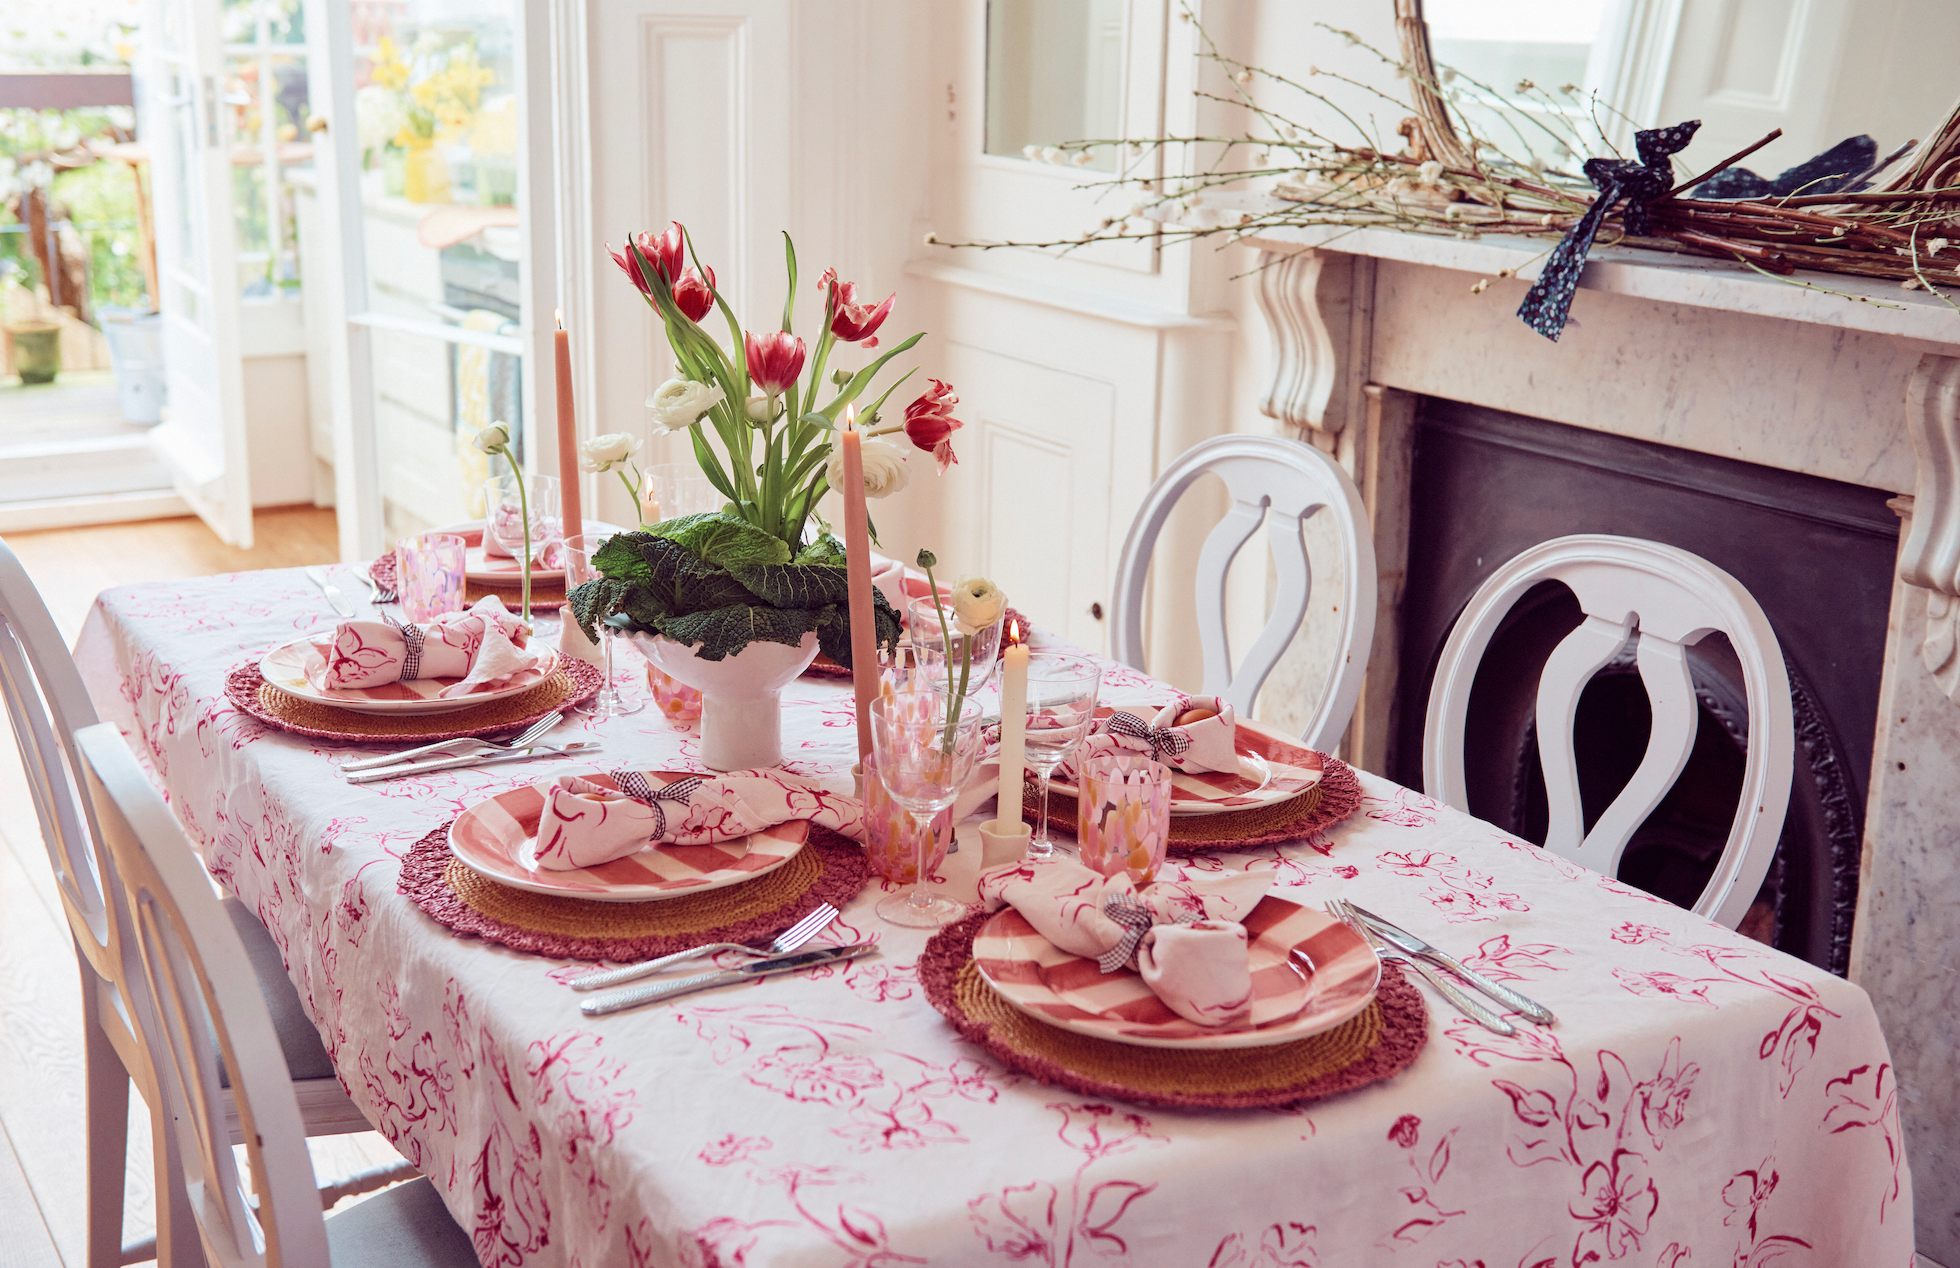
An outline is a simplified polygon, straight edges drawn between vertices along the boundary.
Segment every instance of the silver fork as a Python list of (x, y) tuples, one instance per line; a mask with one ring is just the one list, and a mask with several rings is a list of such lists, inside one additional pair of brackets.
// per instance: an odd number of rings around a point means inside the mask
[(569, 984), (575, 991), (587, 992), (630, 982), (662, 971), (669, 966), (723, 951), (735, 951), (759, 957), (787, 954), (801, 947), (835, 919), (840, 912), (832, 904), (824, 903), (779, 935), (766, 950), (739, 943), (713, 943), (626, 967), (593, 973), (572, 980)]
[(370, 591), (370, 602), (372, 606), (379, 606), (398, 602), (398, 593), (395, 589), (382, 586), (373, 576), (370, 565), (369, 570), (363, 570), (359, 574), (367, 584)]
[(1422, 961), (1384, 943), (1369, 925), (1344, 900), (1336, 899), (1327, 904), (1329, 913), (1346, 923), (1360, 935), (1383, 962), (1399, 964), (1414, 971), (1458, 1010), (1491, 1031), (1504, 1035), (1516, 1034), (1516, 1028), (1502, 1016), (1456, 986)]
[[(358, 759), (343, 764), (340, 769), (346, 773), (382, 768), (435, 752), (474, 753), (521, 749), (536, 741), (553, 728), (564, 716), (561, 709), (540, 718), (511, 740), (493, 741), (471, 738), (446, 740), (379, 757)], [(465, 750), (457, 746), (475, 746)]]

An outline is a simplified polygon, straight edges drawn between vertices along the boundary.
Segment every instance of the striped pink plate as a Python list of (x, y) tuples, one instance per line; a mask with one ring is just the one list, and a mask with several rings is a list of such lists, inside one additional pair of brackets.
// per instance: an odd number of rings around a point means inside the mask
[[(536, 837), (545, 797), (539, 786), (525, 785), (469, 807), (450, 825), (449, 848), (460, 861), (495, 882), (531, 892), (606, 902), (654, 901), (746, 882), (785, 864), (805, 846), (809, 821), (795, 820), (734, 841), (710, 845), (660, 845), (593, 868), (558, 871), (535, 866)], [(645, 772), (650, 783), (660, 786), (688, 777), (684, 774)], [(582, 777), (609, 788), (613, 781), (604, 774), (581, 772)]]
[(419, 715), (457, 712), (527, 691), (549, 678), (557, 666), (557, 655), (547, 650), (537, 664), (514, 677), (506, 686), (443, 699), (438, 693), (462, 680), (457, 678), (430, 678), (391, 683), (369, 688), (316, 688), (307, 678), (306, 665), (310, 651), (327, 655), (333, 635), (330, 631), (302, 638), (273, 649), (262, 658), (259, 668), (264, 679), (282, 690), (303, 699), (359, 713)]
[[(481, 545), (471, 545), (466, 549), (465, 564), (465, 575), (468, 579), (503, 583), (521, 580), (521, 567), (515, 557), (490, 555)], [(562, 565), (556, 568), (534, 567), (532, 574), (534, 584), (542, 580), (563, 581), (566, 572)]]
[[(1286, 801), (1315, 787), (1323, 776), (1325, 756), (1241, 717), (1236, 724), (1235, 744), (1242, 763), (1240, 772), (1173, 772), (1171, 815), (1183, 817), (1250, 809)], [(1070, 777), (1057, 773), (1052, 788), (1076, 797), (1078, 790)], [(1097, 718), (1107, 718), (1114, 709), (1098, 708)]]
[(1327, 1030), (1357, 1015), (1374, 997), (1380, 974), (1379, 961), (1363, 940), (1346, 925), (1320, 911), (1268, 895), (1247, 916), (1254, 999), (1250, 1020), (1245, 1026), (1227, 1030), (1204, 1027), (1178, 1016), (1160, 1001), (1136, 972), (1126, 969), (1103, 975), (1096, 962), (1058, 949), (1012, 908), (1005, 908), (982, 925), (973, 941), (973, 960), (984, 977), (1012, 1005), (1038, 1020), (1088, 1036), (1141, 1046), (1196, 1049), (1245, 1048), (1290, 1042)]

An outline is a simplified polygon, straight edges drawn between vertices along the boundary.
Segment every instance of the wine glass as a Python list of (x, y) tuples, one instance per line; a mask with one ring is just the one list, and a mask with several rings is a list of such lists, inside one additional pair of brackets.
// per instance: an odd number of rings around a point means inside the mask
[(525, 549), (526, 510), (528, 511), (530, 548), (538, 569), (550, 569), (554, 563), (546, 557), (556, 552), (551, 549), (562, 539), (559, 481), (557, 477), (536, 475), (527, 478), (522, 497), (515, 476), (507, 473), (488, 478), (484, 484), (486, 515), (485, 536), (493, 539), (515, 559), (521, 560)]
[[(596, 625), (600, 635), (603, 682), (598, 693), (589, 703), (573, 710), (599, 721), (640, 712), (645, 706), (640, 702), (628, 704), (614, 687), (613, 656), (617, 635), (614, 628), (601, 619)], [(567, 592), (600, 576), (592, 557), (611, 535), (580, 534), (564, 540)]]
[[(972, 651), (972, 662), (967, 681), (968, 692), (977, 691), (992, 679), (998, 662), (1002, 635), (1003, 617), (967, 636), (956, 622), (950, 599), (935, 600), (928, 597), (911, 601), (907, 611), (908, 636), (917, 661), (922, 670), (951, 689), (957, 688), (961, 680), (962, 660), (970, 643)], [(943, 605), (944, 625), (940, 620)]]
[(938, 928), (961, 915), (964, 905), (928, 893), (925, 849), (933, 819), (959, 797), (982, 750), (981, 709), (970, 698), (956, 703), (948, 692), (930, 687), (915, 687), (880, 697), (872, 703), (872, 735), (878, 774), (892, 800), (913, 817), (916, 827), (918, 870), (912, 890), (887, 896), (877, 904), (876, 913), (889, 923), (914, 928)]
[(1085, 658), (1040, 652), (1029, 657), (1027, 688), (1027, 721), (1025, 735), (1025, 762), (1038, 774), (1039, 810), (1027, 856), (1036, 859), (1051, 858), (1056, 848), (1049, 834), (1048, 811), (1051, 778), (1056, 768), (1074, 751), (1093, 726), (1100, 681), (1100, 667)]

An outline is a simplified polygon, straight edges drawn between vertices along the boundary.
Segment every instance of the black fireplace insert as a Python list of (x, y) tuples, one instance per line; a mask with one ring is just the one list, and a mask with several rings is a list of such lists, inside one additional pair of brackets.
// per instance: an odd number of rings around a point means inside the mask
[[(1742, 930), (1840, 975), (1847, 963), (1899, 520), (1886, 505), (1889, 493), (1432, 398), (1418, 414), (1411, 493), (1411, 542), (1390, 773), (1411, 787), (1422, 785), (1421, 742), (1430, 683), (1443, 645), (1472, 592), (1500, 565), (1533, 544), (1572, 533), (1609, 533), (1658, 541), (1690, 550), (1729, 572), (1757, 598), (1775, 631), (1789, 672), (1798, 740), (1791, 799), (1775, 860)], [(1740, 666), (1724, 638), (1714, 634), (1689, 651), (1701, 716), (1695, 749), (1678, 783), (1628, 844), (1620, 879), (1686, 906), (1700, 893), (1728, 835), (1740, 792), (1748, 722)], [(1576, 599), (1559, 583), (1545, 583), (1524, 596), (1495, 636), (1472, 691), (1466, 761), (1472, 812), (1527, 840), (1543, 842), (1547, 810), (1532, 713), (1538, 676), (1551, 649), (1582, 620)], [(1630, 777), (1644, 752), (1651, 716), (1629, 645), (1587, 687), (1579, 706), (1575, 739), (1588, 829)]]

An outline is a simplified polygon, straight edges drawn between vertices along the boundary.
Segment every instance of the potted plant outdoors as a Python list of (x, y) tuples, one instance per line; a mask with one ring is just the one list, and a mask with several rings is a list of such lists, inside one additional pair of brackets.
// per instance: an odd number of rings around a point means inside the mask
[[(858, 303), (855, 286), (826, 273), (824, 327), (812, 356), (791, 329), (797, 279), (794, 246), (785, 234), (788, 287), (781, 331), (747, 333), (715, 288), (714, 272), (694, 258), (685, 231), (677, 222), (661, 235), (636, 234), (614, 258), (660, 315), (680, 371), (647, 402), (660, 426), (689, 434), (700, 469), (726, 502), (722, 510), (669, 520), (609, 539), (593, 557), (600, 576), (570, 593), (573, 616), (590, 637), (601, 619), (624, 631), (658, 668), (703, 693), (702, 761), (712, 769), (747, 769), (781, 764), (779, 693), (821, 651), (842, 666), (852, 665), (845, 548), (816, 515), (817, 502), (842, 474), (832, 441), (884, 366), (924, 336), (915, 334), (862, 369), (825, 380), (825, 367), (840, 342), (872, 346), (896, 296), (876, 306)], [(863, 410), (864, 495), (879, 498), (899, 491), (909, 479), (908, 451), (880, 437), (908, 428), (906, 421), (880, 427), (878, 412), (903, 376)], [(932, 419), (910, 443), (947, 466), (951, 463), (951, 389), (938, 383), (913, 406)], [(877, 645), (895, 646), (900, 627), (897, 611), (874, 589)], [(712, 308), (720, 308), (730, 333), (726, 349), (699, 324)], [(826, 381), (834, 390), (820, 407), (817, 400)]]

